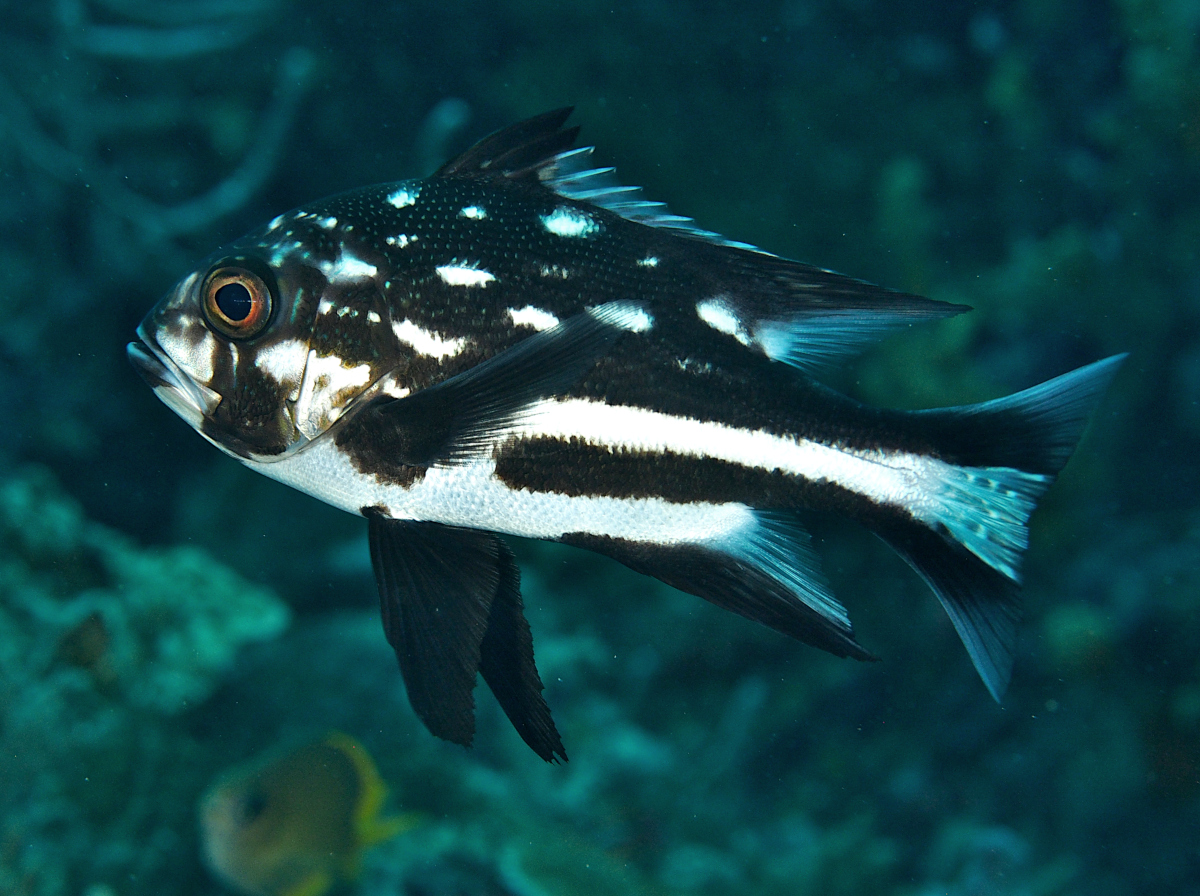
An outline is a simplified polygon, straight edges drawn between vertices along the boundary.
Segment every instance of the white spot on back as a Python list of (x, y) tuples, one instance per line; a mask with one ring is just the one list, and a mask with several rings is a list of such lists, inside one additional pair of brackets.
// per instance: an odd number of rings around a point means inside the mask
[(405, 234), (401, 234), (394, 236), (390, 236), (386, 238), (385, 242), (390, 245), (402, 248), (406, 247), (410, 242), (415, 240), (416, 236), (411, 238)]
[(323, 229), (330, 230), (337, 226), (339, 220), (335, 217), (326, 217), (318, 220), (317, 225)]
[(652, 268), (657, 267), (659, 263), (658, 257), (650, 255), (640, 260), (636, 263), (641, 267)]
[(441, 334), (427, 330), (406, 319), (392, 324), (392, 328), (398, 340), (408, 345), (420, 354), (439, 359), (456, 356), (470, 343), (466, 337), (444, 338)]
[(380, 391), (389, 396), (395, 398), (404, 398), (412, 392), (409, 388), (400, 386), (394, 382), (388, 381), (381, 385)]
[(638, 308), (634, 313), (626, 328), (630, 332), (641, 333), (650, 330), (653, 326), (653, 317), (643, 309)]
[(472, 205), (462, 208), (459, 213), (459, 216), (464, 218), (480, 220), (487, 218), (486, 210), (479, 206)]
[(406, 185), (400, 187), (387, 197), (387, 202), (398, 209), (414, 205), (419, 197), (420, 188), (416, 186)]
[(281, 214), (272, 219), (268, 226), (268, 230), (272, 231), (278, 228), (282, 224), (285, 219), (285, 215)]
[(579, 210), (565, 206), (556, 209), (548, 215), (543, 215), (539, 217), (546, 230), (558, 236), (576, 238), (585, 237), (599, 231), (600, 226), (591, 216)]
[(377, 271), (376, 267), (359, 259), (349, 252), (342, 252), (333, 262), (323, 261), (318, 264), (318, 268), (322, 271), (330, 283), (351, 282), (373, 277)]
[(704, 300), (696, 304), (697, 314), (706, 324), (721, 333), (732, 336), (743, 345), (749, 346), (751, 342), (750, 336), (746, 332), (735, 314), (724, 297), (720, 296)]
[(367, 318), (370, 323), (380, 323), (381, 319), (380, 315), (374, 311), (367, 311)]
[(543, 277), (556, 277), (565, 280), (569, 278), (570, 274), (569, 270), (559, 265), (541, 265), (540, 272)]
[(766, 355), (773, 360), (784, 360), (791, 356), (797, 344), (797, 340), (794, 329), (778, 322), (766, 321), (756, 330), (756, 342)]
[(640, 333), (650, 330), (654, 324), (654, 317), (642, 307), (631, 302), (619, 301), (614, 301), (589, 309), (588, 313), (612, 325), (629, 332)]
[(537, 308), (531, 305), (518, 309), (508, 308), (507, 312), (514, 326), (528, 326), (540, 332), (559, 324), (559, 319), (552, 313), (543, 309)]
[(436, 272), (445, 283), (452, 286), (485, 286), (497, 278), (489, 271), (470, 265), (463, 265), (453, 264), (436, 267)]

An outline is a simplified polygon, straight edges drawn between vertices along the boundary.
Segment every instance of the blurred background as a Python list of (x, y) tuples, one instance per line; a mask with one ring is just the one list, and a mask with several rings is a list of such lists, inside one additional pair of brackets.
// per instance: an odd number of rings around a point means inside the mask
[[(204, 867), (197, 803), (219, 774), (337, 729), (352, 736), (391, 790), (389, 807), (418, 820), (333, 875), (334, 892), (373, 894), (1022, 894), (1200, 893), (1200, 151), (1200, 4), (1194, 0), (1002, 0), (945, 5), (905, 0), (637, 3), (230, 0), (57, 0), (0, 4), (0, 538), (0, 893), (24, 896), (258, 893), (299, 896), (269, 875), (222, 882)], [(878, 541), (835, 520), (820, 521), (818, 549), (864, 645), (884, 660), (868, 666), (824, 655), (585, 552), (516, 543), (539, 665), (571, 762), (548, 768), (526, 749), (483, 688), (474, 749), (437, 742), (415, 720), (381, 629), (362, 522), (254, 474), (215, 451), (155, 399), (126, 362), (123, 348), (151, 304), (210, 251), (286, 209), (339, 190), (425, 174), (487, 131), (566, 103), (601, 163), (707, 229), (846, 274), (974, 307), (975, 313), (892, 338), (828, 380), (867, 403), (918, 408), (994, 398), (1120, 350), (1132, 353), (1072, 461), (1034, 519), (1024, 592), (1026, 616), (1013, 684), (1003, 706), (992, 703), (932, 593)]]

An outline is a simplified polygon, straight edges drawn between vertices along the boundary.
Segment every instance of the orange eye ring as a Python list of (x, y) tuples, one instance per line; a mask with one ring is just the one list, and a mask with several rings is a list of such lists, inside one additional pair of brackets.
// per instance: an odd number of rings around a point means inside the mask
[(272, 305), (272, 294), (262, 277), (243, 267), (221, 267), (209, 274), (203, 286), (202, 298), (205, 315), (208, 321), (216, 330), (233, 339), (248, 339), (260, 333), (269, 321)]

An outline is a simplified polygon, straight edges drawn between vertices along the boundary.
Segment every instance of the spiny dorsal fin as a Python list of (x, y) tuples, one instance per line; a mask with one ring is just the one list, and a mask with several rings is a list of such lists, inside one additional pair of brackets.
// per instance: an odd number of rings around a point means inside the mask
[(572, 112), (574, 107), (568, 106), (538, 115), (496, 131), (446, 163), (434, 173), (435, 177), (494, 175), (518, 180), (537, 176), (542, 167), (574, 145), (579, 127), (563, 129), (563, 125)]
[(558, 195), (606, 209), (629, 220), (649, 226), (667, 229), (679, 234), (717, 244), (768, 254), (745, 242), (729, 240), (719, 234), (699, 228), (690, 218), (671, 214), (664, 203), (644, 199), (640, 188), (621, 185), (616, 179), (614, 168), (589, 168), (594, 146), (573, 148), (579, 127), (563, 128), (574, 107), (567, 106), (541, 114), (496, 131), (446, 163), (434, 173), (433, 177), (499, 177), (514, 181), (539, 182)]
[(691, 218), (670, 213), (665, 203), (645, 199), (640, 188), (622, 185), (618, 180), (612, 167), (589, 168), (594, 147), (587, 146), (563, 152), (544, 161), (538, 168), (539, 177), (546, 186), (561, 196), (604, 208), (629, 220), (648, 226), (669, 230), (680, 235), (724, 246), (747, 250), (766, 255), (770, 254), (748, 243), (728, 239), (717, 233), (698, 227)]

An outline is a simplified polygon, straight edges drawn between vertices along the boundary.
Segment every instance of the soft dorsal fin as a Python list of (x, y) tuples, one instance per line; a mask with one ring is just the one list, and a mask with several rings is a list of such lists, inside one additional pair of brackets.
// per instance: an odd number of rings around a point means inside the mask
[(707, 325), (776, 361), (784, 362), (812, 375), (894, 331), (922, 322), (947, 318), (970, 310), (969, 306), (948, 303), (884, 288), (821, 268), (783, 258), (735, 251), (724, 256), (735, 286), (726, 293), (700, 301), (695, 311)]

